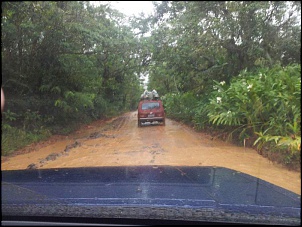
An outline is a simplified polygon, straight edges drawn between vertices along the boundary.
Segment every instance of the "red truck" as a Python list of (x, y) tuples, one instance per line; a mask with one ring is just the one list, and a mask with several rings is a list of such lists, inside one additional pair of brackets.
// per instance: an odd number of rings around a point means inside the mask
[(165, 123), (165, 114), (164, 107), (162, 101), (158, 99), (156, 100), (151, 99), (153, 100), (144, 99), (146, 100), (141, 100), (138, 105), (138, 127), (141, 127), (143, 123), (150, 122), (152, 123), (155, 122), (161, 123), (164, 127)]

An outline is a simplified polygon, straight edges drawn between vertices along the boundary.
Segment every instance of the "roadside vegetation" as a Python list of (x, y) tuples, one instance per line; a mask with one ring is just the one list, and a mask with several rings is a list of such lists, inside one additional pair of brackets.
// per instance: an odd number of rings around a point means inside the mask
[(123, 20), (124, 16), (107, 6), (93, 7), (88, 2), (46, 1), (25, 1), (21, 2), (2, 2), (2, 85), (5, 95), (6, 103), (2, 118), (2, 155), (8, 154), (30, 143), (44, 139), (53, 134), (67, 134), (85, 124), (97, 119), (111, 117), (136, 108), (137, 102), (143, 90), (139, 76), (142, 70), (140, 53), (144, 50), (139, 45), (138, 37), (134, 35), (130, 26), (123, 25), (118, 22)]
[(161, 16), (157, 21), (158, 27), (153, 33), (154, 53), (153, 57), (154, 61), (151, 67), (150, 86), (157, 87), (159, 93), (164, 93), (164, 99), (167, 115), (171, 118), (189, 124), (197, 130), (201, 130), (209, 133), (218, 138), (231, 141), (241, 146), (253, 147), (261, 154), (273, 161), (280, 163), (291, 169), (300, 169), (301, 159), (301, 68), (300, 60), (301, 42), (301, 4), (296, 2), (236, 2), (164, 2), (156, 7)]
[(82, 124), (86, 124), (94, 120), (116, 116), (126, 111), (135, 110), (140, 96), (144, 89), (142, 75), (149, 75), (148, 90), (155, 89), (162, 97), (168, 117), (185, 123), (195, 128), (210, 133), (215, 137), (235, 142), (239, 145), (253, 147), (261, 154), (292, 169), (300, 169), (301, 160), (301, 2), (293, 1), (251, 1), (247, 2), (227, 1), (216, 2), (206, 1), (172, 1), (154, 2), (155, 10), (154, 15), (127, 18), (119, 12), (106, 5), (95, 7), (84, 1), (69, 2), (65, 1), (26, 1), (22, 2), (2, 2), (2, 85), (6, 98), (6, 104), (2, 117), (2, 155), (7, 155), (28, 144), (45, 139), (54, 134), (67, 134), (76, 129)]
[(204, 98), (200, 99), (194, 97), (192, 93), (178, 94), (166, 94), (164, 98), (168, 116), (172, 118), (183, 122), (192, 126), (197, 130), (202, 130), (211, 134), (215, 137), (236, 143), (241, 146), (253, 147), (261, 154), (272, 160), (294, 169), (299, 169), (300, 165), (301, 135), (301, 66), (297, 64), (284, 67), (279, 66), (269, 69), (261, 68), (258, 72), (251, 73), (244, 70), (238, 77), (232, 79), (228, 85), (225, 81), (213, 81), (213, 86), (212, 91)]

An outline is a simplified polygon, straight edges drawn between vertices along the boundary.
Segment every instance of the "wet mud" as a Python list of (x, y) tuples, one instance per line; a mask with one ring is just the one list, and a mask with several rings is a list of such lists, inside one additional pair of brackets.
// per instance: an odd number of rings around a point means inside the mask
[(241, 147), (213, 138), (212, 136), (201, 132), (196, 132), (191, 128), (166, 118), (166, 126), (154, 123), (153, 124), (147, 123), (139, 128), (137, 124), (137, 112), (133, 111), (125, 114), (121, 116), (107, 121), (101, 120), (85, 126), (69, 136), (64, 136), (51, 138), (47, 141), (32, 145), (32, 147), (25, 152), (17, 152), (17, 155), (1, 159), (1, 170), (26, 169), (65, 168), (80, 167), (115, 166), (154, 165), (187, 166), (213, 166), (230, 168), (259, 178), (299, 194), (301, 194), (301, 176), (300, 172), (292, 171), (288, 170), (281, 166), (273, 163), (259, 154), (254, 149)]

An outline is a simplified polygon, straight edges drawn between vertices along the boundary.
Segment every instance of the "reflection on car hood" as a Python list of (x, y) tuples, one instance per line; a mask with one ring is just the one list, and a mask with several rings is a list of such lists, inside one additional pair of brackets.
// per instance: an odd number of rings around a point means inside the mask
[(226, 168), (212, 167), (166, 166), (131, 166), (129, 167), (102, 167), (59, 169), (46, 169), (2, 171), (2, 215), (50, 215), (58, 216), (69, 215), (111, 218), (123, 217), (140, 218), (148, 218), (203, 221), (242, 222), (261, 223), (300, 224), (301, 201), (300, 195), (249, 175)]

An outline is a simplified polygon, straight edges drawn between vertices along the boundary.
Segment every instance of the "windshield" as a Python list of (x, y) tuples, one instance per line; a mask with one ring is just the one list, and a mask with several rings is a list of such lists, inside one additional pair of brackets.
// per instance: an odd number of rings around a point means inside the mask
[[(301, 167), (301, 3), (296, 1), (248, 1), (166, 1), (128, 2), (125, 7), (116, 7), (123, 2), (57, 1), (2, 2), (1, 39), (2, 45), (2, 121), (1, 156), (2, 184), (2, 212), (7, 220), (22, 216), (39, 217), (63, 217), (120, 218), (239, 223), (300, 224)], [(144, 13), (134, 13), (134, 8), (143, 3)], [(137, 111), (141, 103), (142, 110), (159, 109), (150, 113)], [(121, 8), (130, 8), (133, 13), (127, 14)]]
[(143, 103), (142, 106), (142, 110), (151, 109), (156, 109), (160, 108), (160, 107), (158, 102), (152, 102), (150, 103)]

